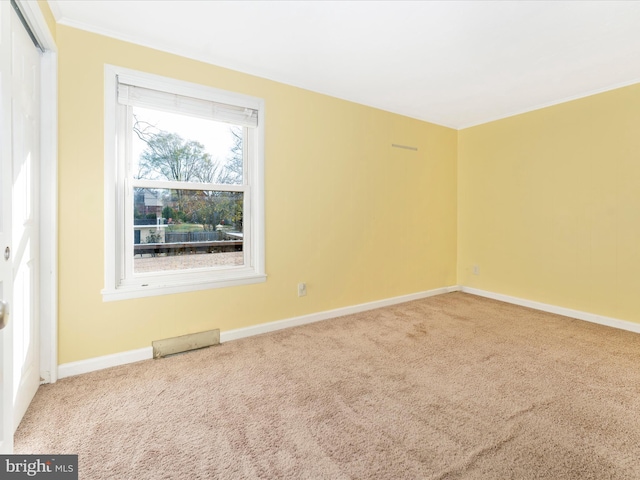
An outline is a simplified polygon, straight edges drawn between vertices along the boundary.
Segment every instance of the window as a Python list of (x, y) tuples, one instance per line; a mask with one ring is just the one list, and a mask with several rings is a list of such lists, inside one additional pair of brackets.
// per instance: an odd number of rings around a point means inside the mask
[(105, 72), (105, 277), (104, 300), (114, 300), (254, 283), (264, 281), (263, 136), (264, 101), (256, 98), (107, 65)]

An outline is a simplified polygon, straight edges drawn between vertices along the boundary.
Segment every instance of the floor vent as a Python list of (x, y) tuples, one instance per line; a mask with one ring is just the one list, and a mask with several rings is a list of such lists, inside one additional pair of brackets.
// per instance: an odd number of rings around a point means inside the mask
[(216, 345), (220, 344), (220, 330), (216, 329), (207, 331), (154, 341), (152, 342), (153, 352), (153, 358), (159, 358)]

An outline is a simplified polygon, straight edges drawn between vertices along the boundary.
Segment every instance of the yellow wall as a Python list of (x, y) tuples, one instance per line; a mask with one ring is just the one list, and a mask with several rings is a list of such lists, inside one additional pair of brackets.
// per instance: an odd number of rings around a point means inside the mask
[(57, 25), (48, 3), (47, 0), (38, 0), (38, 5), (43, 15), (54, 40), (56, 39)]
[[(636, 322), (640, 320), (640, 85), (634, 85), (460, 131), (458, 147), (458, 284), (574, 309)], [(472, 266), (479, 265), (479, 275), (473, 275)]]
[[(59, 364), (150, 346), (150, 341), (218, 327), (223, 331), (456, 284), (456, 205), (457, 131), (449, 129), (108, 38), (60, 25), (56, 29), (59, 63)], [(103, 303), (100, 291), (103, 287), (103, 101), (104, 64), (108, 63), (264, 98), (266, 102), (266, 255), (267, 283), (132, 300)], [(418, 146), (418, 153), (390, 148), (391, 142)], [(308, 283), (308, 297), (298, 298), (296, 286), (301, 280)]]

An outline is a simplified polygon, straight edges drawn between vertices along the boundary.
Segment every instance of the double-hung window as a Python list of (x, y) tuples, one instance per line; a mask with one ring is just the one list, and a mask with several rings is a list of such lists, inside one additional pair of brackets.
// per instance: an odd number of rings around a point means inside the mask
[(113, 300), (253, 283), (264, 281), (263, 135), (264, 104), (261, 99), (107, 65), (105, 72), (105, 278), (104, 300)]

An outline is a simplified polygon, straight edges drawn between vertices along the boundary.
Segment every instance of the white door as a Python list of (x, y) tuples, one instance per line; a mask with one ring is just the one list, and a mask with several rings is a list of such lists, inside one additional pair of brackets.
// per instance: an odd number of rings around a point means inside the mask
[[(0, 301), (7, 304), (12, 296), (12, 263), (4, 258), (5, 248), (11, 245), (11, 195), (12, 191), (11, 168), (11, 67), (11, 29), (10, 4), (6, 2), (0, 2)], [(13, 418), (12, 357), (13, 353), (11, 327), (11, 323), (0, 331), (0, 453), (11, 453), (13, 448)], [(5, 311), (1, 322), (2, 326), (11, 319)]]
[(2, 381), (3, 413), (0, 428), (2, 435), (0, 449), (7, 451), (12, 450), (12, 436), (36, 392), (40, 382), (39, 365), (39, 326), (38, 293), (39, 277), (38, 240), (39, 232), (38, 203), (40, 146), (40, 55), (17, 15), (8, 2), (0, 2), (2, 29), (2, 144), (1, 174), (2, 178), (2, 209), (1, 234), (2, 265), (0, 276), (2, 296), (11, 313), (9, 326), (3, 330)]
[(38, 300), (39, 282), (39, 212), (40, 120), (40, 54), (16, 13), (12, 11), (12, 132), (13, 167), (12, 226), (13, 299), (12, 303), (13, 337), (14, 430), (17, 428), (40, 384), (39, 345), (39, 304)]

